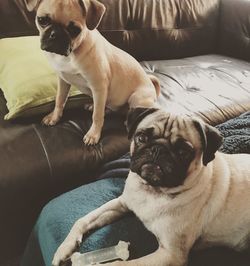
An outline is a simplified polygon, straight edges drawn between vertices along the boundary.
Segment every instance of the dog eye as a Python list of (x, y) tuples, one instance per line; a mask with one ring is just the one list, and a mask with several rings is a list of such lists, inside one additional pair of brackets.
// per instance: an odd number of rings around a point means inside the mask
[(137, 142), (142, 143), (146, 143), (148, 140), (148, 136), (146, 134), (142, 133), (140, 133), (136, 138)]
[(44, 16), (42, 17), (38, 17), (37, 20), (39, 24), (41, 27), (45, 27), (51, 24), (51, 18), (48, 16)]
[(78, 36), (81, 31), (81, 29), (72, 22), (70, 22), (67, 28), (67, 30), (69, 33), (72, 39), (73, 38), (74, 38)]
[(192, 159), (192, 158), (194, 155), (194, 149), (191, 143), (188, 142), (183, 140), (177, 140), (175, 144), (175, 149), (178, 154), (181, 158), (185, 160)]

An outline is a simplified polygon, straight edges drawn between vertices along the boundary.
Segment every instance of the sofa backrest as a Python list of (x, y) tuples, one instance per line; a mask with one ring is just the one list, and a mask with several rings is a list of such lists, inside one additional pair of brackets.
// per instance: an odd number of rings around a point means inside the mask
[(220, 53), (250, 61), (250, 0), (221, 0), (220, 23), (220, 35), (218, 48)]
[(216, 46), (218, 25), (219, 13), (219, 0), (118, 0), (114, 1), (106, 0), (101, 0), (107, 7), (108, 11), (100, 27), (101, 32), (116, 45), (122, 48), (140, 60), (170, 59), (209, 53), (215, 51)]
[(35, 14), (33, 13), (28, 12), (26, 8), (23, 0), (0, 0), (0, 38), (9, 37), (26, 36), (38, 34), (34, 23)]
[[(219, 8), (220, 0), (98, 0), (106, 6), (107, 11), (99, 27), (99, 29), (104, 36), (115, 45), (125, 50), (134, 56), (139, 60), (149, 60), (178, 58), (215, 52), (217, 43), (219, 15)], [(24, 7), (24, 0), (0, 0), (0, 37), (37, 34), (34, 24), (34, 14), (30, 14)]]

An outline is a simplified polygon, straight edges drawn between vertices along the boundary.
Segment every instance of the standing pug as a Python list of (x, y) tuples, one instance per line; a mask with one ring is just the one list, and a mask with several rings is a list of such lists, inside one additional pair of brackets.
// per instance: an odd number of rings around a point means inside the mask
[(182, 266), (186, 264), (189, 252), (194, 244), (198, 247), (205, 247), (213, 245), (224, 245), (240, 250), (246, 248), (250, 240), (250, 154), (244, 154), (229, 155), (217, 152), (222, 142), (222, 138), (216, 129), (204, 123), (188, 117), (176, 116), (157, 109), (148, 109), (138, 108), (129, 113), (127, 122), (130, 136), (132, 140), (131, 145), (131, 170), (126, 181), (125, 187), (122, 195), (116, 199), (110, 201), (77, 221), (64, 241), (59, 247), (54, 256), (52, 264), (56, 266), (70, 256), (76, 247), (81, 243), (83, 235), (93, 229), (99, 228), (114, 221), (129, 211), (133, 211), (144, 224), (156, 237), (159, 243), (159, 249), (151, 254), (141, 258), (125, 262), (112, 262), (104, 265), (159, 266)]
[(135, 107), (139, 106), (148, 107), (154, 106), (160, 90), (158, 79), (153, 76), (148, 76), (138, 62), (130, 55), (108, 42), (96, 29), (100, 22), (105, 12), (105, 6), (96, 0), (25, 0), (27, 6), (30, 11), (37, 10), (36, 19), (36, 24), (41, 36), (41, 49), (45, 51), (50, 62), (58, 73), (59, 79), (55, 107), (53, 111), (43, 119), (43, 123), (47, 125), (55, 125), (61, 118), (71, 85), (74, 85), (84, 93), (90, 95), (93, 99), (93, 119), (91, 127), (84, 137), (85, 144), (96, 144), (99, 140), (104, 120), (105, 106), (112, 110), (117, 110), (128, 103), (130, 107)]

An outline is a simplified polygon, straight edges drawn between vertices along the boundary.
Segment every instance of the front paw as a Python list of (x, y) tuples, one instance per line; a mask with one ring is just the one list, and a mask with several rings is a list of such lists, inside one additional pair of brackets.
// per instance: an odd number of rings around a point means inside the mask
[(83, 139), (83, 142), (87, 145), (94, 145), (98, 143), (100, 138), (101, 132), (97, 130), (94, 130), (90, 129), (86, 134)]
[(42, 123), (43, 124), (48, 126), (52, 126), (56, 125), (59, 121), (62, 115), (62, 114), (54, 111), (52, 112), (43, 118)]
[(80, 244), (76, 241), (69, 241), (61, 244), (54, 255), (52, 262), (52, 266), (57, 266), (61, 265), (66, 262), (69, 261), (70, 258), (73, 253)]

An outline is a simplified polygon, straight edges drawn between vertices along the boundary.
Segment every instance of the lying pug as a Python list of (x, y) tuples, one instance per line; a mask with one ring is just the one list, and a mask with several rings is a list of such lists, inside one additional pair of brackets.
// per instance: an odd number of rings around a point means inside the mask
[(156, 77), (146, 74), (140, 64), (131, 56), (127, 53), (109, 43), (96, 29), (100, 22), (105, 12), (105, 6), (96, 0), (25, 0), (27, 6), (30, 11), (36, 10), (36, 24), (41, 36), (41, 49), (45, 51), (50, 62), (57, 72), (59, 77), (57, 93), (54, 110), (42, 120), (45, 125), (55, 125), (61, 118), (71, 85), (74, 85), (84, 93), (93, 98), (93, 107), (87, 106), (93, 109), (92, 124), (89, 130), (86, 134), (83, 139), (86, 144), (96, 144), (99, 140), (104, 121), (105, 107), (112, 110), (117, 110), (127, 104), (131, 107), (153, 107), (160, 90), (159, 80)]
[(223, 245), (242, 250), (249, 245), (250, 235), (250, 154), (244, 154), (229, 155), (217, 151), (222, 142), (222, 137), (216, 129), (202, 122), (188, 117), (172, 115), (158, 109), (151, 109), (137, 108), (129, 113), (127, 122), (129, 131), (129, 135), (132, 139), (131, 146), (131, 169), (127, 178), (124, 190), (121, 196), (105, 204), (77, 221), (64, 241), (59, 247), (54, 256), (53, 262), (54, 266), (67, 259), (81, 242), (83, 236), (89, 231), (103, 226), (112, 222), (131, 210), (156, 237), (159, 243), (159, 249), (151, 254), (132, 261), (107, 263), (107, 265), (166, 266), (181, 266), (186, 264), (189, 252), (193, 245), (200, 247), (207, 247), (213, 245)]

